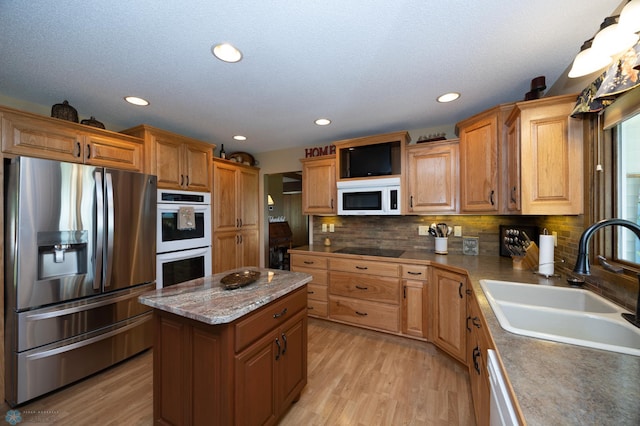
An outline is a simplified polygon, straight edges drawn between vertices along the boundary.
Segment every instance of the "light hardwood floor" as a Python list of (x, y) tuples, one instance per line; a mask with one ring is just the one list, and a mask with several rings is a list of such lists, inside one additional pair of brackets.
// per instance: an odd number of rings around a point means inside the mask
[[(474, 425), (473, 413), (468, 376), (465, 368), (427, 343), (310, 318), (308, 350), (308, 382), (298, 402), (293, 405), (280, 424), (285, 426), (318, 425)], [(73, 385), (18, 408), (22, 416), (22, 422), (17, 425), (152, 425), (152, 351), (149, 350), (123, 363)], [(4, 403), (3, 413), (10, 409)]]

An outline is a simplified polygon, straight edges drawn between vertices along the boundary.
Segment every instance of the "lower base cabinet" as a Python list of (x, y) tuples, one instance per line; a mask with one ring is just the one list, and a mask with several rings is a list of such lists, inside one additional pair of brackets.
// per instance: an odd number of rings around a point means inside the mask
[(161, 425), (251, 425), (276, 424), (289, 407), (299, 396), (307, 381), (307, 285), (233, 322), (226, 324), (210, 325), (163, 311), (154, 311), (156, 331), (154, 351), (154, 423)]
[(468, 292), (467, 307), (468, 314), (466, 322), (467, 338), (467, 361), (469, 373), (472, 397), (474, 407), (476, 422), (477, 426), (488, 426), (490, 423), (490, 382), (487, 363), (488, 363), (488, 357), (487, 350), (493, 347), (491, 341), (490, 337), (474, 292)]
[(435, 345), (463, 363), (467, 364), (465, 322), (467, 317), (466, 298), (467, 289), (466, 276), (439, 268), (433, 267), (432, 274), (431, 296), (434, 312), (431, 337)]

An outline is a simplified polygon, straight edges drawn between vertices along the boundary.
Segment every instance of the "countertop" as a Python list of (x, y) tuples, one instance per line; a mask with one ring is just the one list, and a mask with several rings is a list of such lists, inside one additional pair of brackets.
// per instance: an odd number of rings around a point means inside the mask
[[(640, 425), (640, 357), (532, 338), (514, 334), (502, 329), (479, 284), (480, 279), (506, 280), (543, 285), (567, 286), (565, 276), (546, 278), (526, 270), (515, 270), (510, 258), (495, 256), (436, 255), (431, 251), (409, 250), (398, 258), (388, 258), (335, 254), (352, 258), (373, 259), (402, 263), (417, 263), (441, 266), (467, 275), (484, 316), (523, 415), (529, 425)], [(330, 254), (341, 247), (321, 247), (307, 246), (291, 249), (291, 253)]]
[[(139, 297), (139, 303), (161, 310), (212, 325), (229, 323), (301, 287), (312, 279), (311, 275), (303, 273), (249, 267), (224, 272), (202, 278), (196, 279), (162, 289), (145, 293)], [(220, 280), (230, 273), (247, 270), (260, 271), (260, 278), (247, 286), (231, 290), (226, 290)]]

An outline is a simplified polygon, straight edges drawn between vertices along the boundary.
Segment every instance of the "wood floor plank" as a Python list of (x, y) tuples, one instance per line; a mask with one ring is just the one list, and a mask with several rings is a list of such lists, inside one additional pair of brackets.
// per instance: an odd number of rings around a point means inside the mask
[[(308, 329), (308, 384), (303, 390), (299, 401), (293, 405), (281, 422), (282, 426), (317, 425), (355, 426), (392, 425), (475, 425), (468, 376), (465, 368), (428, 343), (310, 318)], [(147, 426), (152, 424), (152, 351), (149, 350), (127, 361), (75, 384), (19, 407), (23, 420), (19, 425), (124, 425)], [(4, 413), (10, 408), (3, 403)]]

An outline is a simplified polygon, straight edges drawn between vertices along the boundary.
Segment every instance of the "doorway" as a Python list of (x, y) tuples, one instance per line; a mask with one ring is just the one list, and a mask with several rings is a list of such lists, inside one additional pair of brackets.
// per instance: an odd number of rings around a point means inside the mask
[(288, 254), (287, 249), (308, 244), (308, 216), (302, 214), (302, 171), (297, 171), (265, 175), (265, 191), (268, 196), (267, 215), (269, 219), (269, 230), (268, 234), (269, 246), (268, 264), (270, 268), (289, 270)]

